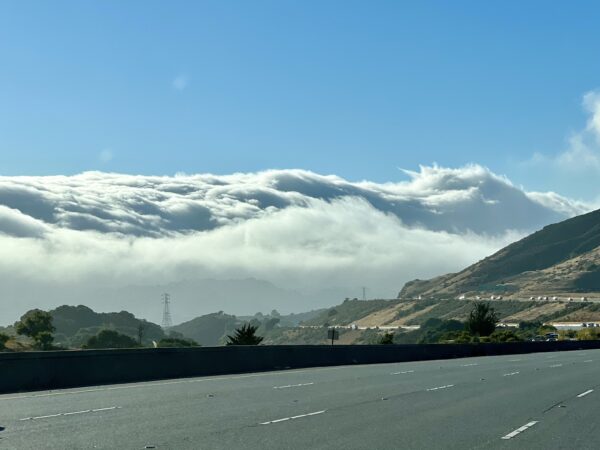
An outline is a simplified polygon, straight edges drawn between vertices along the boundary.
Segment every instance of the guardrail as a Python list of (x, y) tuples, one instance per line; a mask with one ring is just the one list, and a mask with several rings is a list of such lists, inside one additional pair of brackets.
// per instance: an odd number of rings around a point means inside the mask
[(242, 373), (325, 366), (385, 363), (469, 357), (600, 348), (600, 341), (558, 341), (554, 342), (536, 342), (480, 344), (367, 345), (306, 346), (302, 345), (276, 346), (239, 346), (183, 348), (61, 351), (10, 353), (0, 353), (0, 393), (66, 388), (96, 385), (135, 382), (174, 378)]

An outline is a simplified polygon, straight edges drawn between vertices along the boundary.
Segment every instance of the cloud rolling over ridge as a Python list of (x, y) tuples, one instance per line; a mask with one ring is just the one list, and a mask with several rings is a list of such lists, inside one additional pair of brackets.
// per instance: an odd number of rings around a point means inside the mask
[[(83, 302), (102, 309), (102, 297), (95, 294), (100, 287), (165, 284), (204, 278), (233, 279), (252, 277), (269, 281), (281, 287), (309, 292), (330, 287), (347, 287), (349, 297), (356, 286), (367, 285), (374, 296), (394, 296), (405, 281), (417, 277), (422, 278), (460, 269), (533, 230), (590, 209), (590, 206), (550, 193), (528, 193), (482, 167), (474, 165), (456, 169), (422, 166), (419, 172), (408, 172), (409, 180), (396, 183), (350, 182), (336, 176), (325, 176), (301, 170), (283, 170), (221, 176), (207, 174), (166, 177), (128, 175), (91, 172), (73, 176), (39, 177), (0, 177), (0, 247), (5, 257), (0, 259), (0, 280), (50, 286), (58, 290), (76, 288), (90, 294)], [(203, 297), (199, 291), (190, 302), (198, 313), (221, 309), (214, 299)], [(306, 304), (275, 304), (281, 310), (298, 311), (322, 305), (322, 297)], [(21, 307), (1, 299), (0, 310), (12, 316)], [(255, 309), (239, 297), (231, 304), (244, 312)], [(34, 299), (23, 299), (29, 305)]]

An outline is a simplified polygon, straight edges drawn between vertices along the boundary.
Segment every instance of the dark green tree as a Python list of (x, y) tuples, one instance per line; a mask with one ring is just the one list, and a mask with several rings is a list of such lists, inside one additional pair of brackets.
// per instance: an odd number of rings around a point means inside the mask
[(514, 330), (506, 329), (504, 330), (497, 330), (493, 332), (490, 336), (491, 342), (518, 342), (523, 340)]
[(37, 348), (45, 350), (58, 349), (53, 346), (54, 337), (52, 333), (48, 331), (44, 331), (37, 334), (35, 339)]
[(33, 309), (25, 313), (15, 325), (16, 332), (20, 335), (24, 335), (29, 337), (34, 340), (34, 345), (37, 349), (46, 350), (53, 348), (52, 347), (53, 338), (52, 333), (56, 330), (52, 323), (52, 315), (48, 312), (37, 309)]
[(272, 318), (264, 321), (263, 323), (263, 327), (265, 331), (270, 331), (276, 327), (279, 323), (280, 322), (280, 318), (278, 317), (274, 317)]
[(493, 307), (491, 307), (489, 303), (480, 302), (476, 302), (468, 317), (466, 324), (466, 328), (471, 334), (481, 336), (488, 336), (494, 332), (498, 321), (497, 315)]
[(518, 325), (518, 329), (522, 331), (525, 330), (531, 330), (535, 332), (539, 328), (543, 326), (543, 322), (541, 321), (520, 321)]
[(395, 333), (387, 332), (382, 336), (381, 337), (379, 341), (379, 344), (384, 345), (393, 344), (394, 334)]
[(233, 335), (228, 335), (226, 345), (257, 345), (261, 343), (264, 338), (256, 335), (257, 326), (247, 323), (236, 329)]
[(133, 348), (138, 346), (138, 345), (135, 339), (131, 337), (113, 330), (106, 329), (102, 330), (96, 335), (89, 338), (82, 348), (87, 349), (124, 348)]

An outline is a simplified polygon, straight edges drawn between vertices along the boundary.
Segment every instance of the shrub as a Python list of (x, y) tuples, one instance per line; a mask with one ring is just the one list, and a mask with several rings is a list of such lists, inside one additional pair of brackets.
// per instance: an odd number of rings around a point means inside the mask
[(7, 334), (1, 333), (0, 334), (0, 350), (2, 350), (6, 349), (6, 344), (10, 338)]
[(379, 343), (379, 344), (383, 345), (387, 345), (395, 343), (393, 341), (394, 337), (394, 333), (388, 332), (387, 332), (380, 338)]
[(489, 337), (492, 342), (518, 342), (522, 340), (515, 331), (506, 329), (504, 330), (497, 330), (492, 333)]
[(235, 330), (234, 335), (228, 335), (226, 345), (257, 345), (261, 343), (264, 338), (256, 335), (257, 326), (246, 323), (241, 327)]
[(200, 345), (191, 339), (169, 337), (161, 339), (157, 342), (158, 347), (193, 347)]
[(477, 302), (473, 306), (466, 323), (466, 329), (472, 333), (470, 334), (476, 334), (480, 336), (490, 336), (495, 330), (498, 318), (493, 307), (491, 307), (489, 303)]
[(598, 338), (598, 330), (597, 332), (595, 328), (584, 328), (577, 331), (577, 339), (580, 340), (597, 340)]
[(440, 343), (470, 343), (472, 340), (472, 336), (465, 330), (460, 331), (449, 331), (443, 334), (442, 335), (439, 340)]
[(87, 342), (81, 347), (85, 349), (95, 349), (118, 348), (133, 348), (138, 346), (136, 340), (131, 337), (112, 330), (105, 329), (101, 331), (96, 335), (89, 338)]

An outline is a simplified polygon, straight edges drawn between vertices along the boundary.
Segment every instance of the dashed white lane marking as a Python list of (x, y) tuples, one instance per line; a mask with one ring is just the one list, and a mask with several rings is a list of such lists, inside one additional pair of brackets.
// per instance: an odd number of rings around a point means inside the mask
[(524, 431), (538, 423), (538, 421), (532, 421), (521, 427), (502, 437), (502, 439), (509, 439), (513, 438)]
[(520, 373), (521, 372), (518, 371), (514, 372), (503, 374), (504, 377), (508, 376), (512, 376)]
[(43, 419), (61, 416), (62, 414), (58, 413), (60, 414), (54, 414), (41, 416), (33, 417), (26, 418), (20, 419), (20, 421), (33, 420)]
[(41, 416), (29, 417), (19, 419), (19, 421), (39, 420), (43, 419), (68, 416), (82, 414), (97, 412), (113, 410), (120, 409), (120, 406), (113, 406), (111, 407), (101, 408), (84, 410), (71, 412), (54, 414)]
[(581, 398), (593, 392), (594, 390), (592, 389), (590, 389), (576, 396), (579, 398)]
[(277, 386), (273, 387), (273, 389), (285, 389), (295, 387), (301, 387), (305, 386), (314, 385), (314, 382), (310, 382), (308, 383), (304, 383), (291, 385)]
[(110, 410), (117, 409), (121, 409), (121, 407), (114, 407), (115, 406), (111, 407), (103, 408), (93, 409), (92, 412), (97, 412)]
[(508, 360), (508, 362), (519, 362), (523, 360), (521, 359), (512, 359)]
[(92, 411), (90, 410), (81, 410), (83, 411), (79, 411), (64, 413), (61, 415), (66, 416), (81, 414), (88, 413)]
[(555, 364), (553, 365), (548, 366), (552, 368), (560, 367), (564, 364)]
[(427, 389), (427, 391), (435, 391), (437, 390), (450, 388), (454, 386), (455, 385), (449, 384), (451, 385), (447, 385), (431, 388)]
[(465, 367), (476, 366), (479, 364), (477, 363), (471, 363), (469, 364), (463, 364), (462, 367)]
[(587, 363), (593, 362), (593, 360), (585, 360), (582, 362)]
[(315, 412), (294, 416), (278, 419), (261, 423), (259, 424), (262, 425), (266, 425), (283, 422), (286, 421), (293, 420), (306, 417), (313, 416), (325, 413), (326, 411), (327, 410), (323, 410)]
[(403, 371), (391, 373), (391, 375), (406, 374), (410, 373), (414, 373), (414, 370), (406, 370), (408, 371)]

